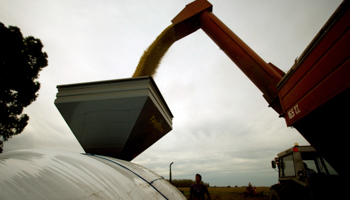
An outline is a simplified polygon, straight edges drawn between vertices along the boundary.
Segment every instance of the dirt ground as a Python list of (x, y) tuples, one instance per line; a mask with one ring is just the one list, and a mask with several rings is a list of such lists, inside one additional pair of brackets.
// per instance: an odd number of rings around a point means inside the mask
[[(249, 200), (247, 199), (252, 200), (269, 200), (269, 196), (259, 197), (244, 197), (243, 195), (239, 194), (215, 194), (211, 195), (211, 200)], [(189, 197), (188, 195), (188, 197), (186, 196), (187, 200)]]
[[(269, 196), (266, 195), (262, 197), (244, 197), (243, 194), (240, 194), (235, 193), (231, 194), (215, 194), (211, 195), (211, 200), (268, 200), (270, 199)], [(189, 199), (189, 195), (185, 195), (187, 199)]]
[[(257, 187), (257, 190), (260, 194), (262, 191), (263, 196), (261, 197), (244, 197), (243, 192), (245, 191), (245, 187), (236, 187), (238, 188), (232, 187), (233, 188), (227, 187), (209, 187), (208, 189), (211, 196), (211, 200), (269, 200), (269, 187)], [(188, 200), (190, 196), (189, 192), (189, 188), (177, 188), (182, 191)]]

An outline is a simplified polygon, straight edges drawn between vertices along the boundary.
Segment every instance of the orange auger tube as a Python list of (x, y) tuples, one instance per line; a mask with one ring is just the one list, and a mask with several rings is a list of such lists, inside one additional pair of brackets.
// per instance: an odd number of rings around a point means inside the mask
[(276, 97), (276, 93), (277, 89), (276, 87), (277, 83), (281, 80), (283, 72), (279, 70), (279, 69), (268, 64), (261, 58), (247, 45), (235, 34), (212, 13), (205, 11), (200, 16), (200, 24), (201, 28), (226, 54), (250, 79), (263, 93), (265, 98), (269, 103)]
[[(268, 64), (261, 58), (247, 45), (222, 22), (212, 13), (212, 6), (207, 0), (197, 0), (187, 5), (172, 21), (176, 31), (177, 39), (180, 39), (200, 28), (206, 33), (249, 78), (262, 92), (264, 97), (268, 103), (272, 104), (272, 101), (277, 97), (276, 85), (281, 79), (284, 73), (279, 69), (270, 63)], [(272, 105), (276, 111), (281, 109), (276, 107)]]

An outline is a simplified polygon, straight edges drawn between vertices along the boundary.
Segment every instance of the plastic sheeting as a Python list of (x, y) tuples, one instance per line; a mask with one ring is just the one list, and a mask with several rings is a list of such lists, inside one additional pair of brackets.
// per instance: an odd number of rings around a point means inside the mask
[(142, 166), (126, 161), (104, 156), (74, 153), (67, 151), (48, 149), (32, 149), (30, 150), (21, 150), (5, 153), (0, 155), (0, 199), (139, 199), (187, 199), (181, 192), (162, 177)]

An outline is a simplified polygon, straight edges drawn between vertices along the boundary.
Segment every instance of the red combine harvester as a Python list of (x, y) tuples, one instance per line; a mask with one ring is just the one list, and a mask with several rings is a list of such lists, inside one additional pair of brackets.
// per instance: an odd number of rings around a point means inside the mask
[[(286, 74), (271, 63), (267, 63), (262, 59), (212, 13), (212, 6), (207, 0), (198, 0), (186, 6), (172, 21), (174, 25), (176, 34), (179, 39), (201, 28), (227, 55), (246, 75), (260, 90), (268, 103), (280, 116), (285, 118), (287, 126), (295, 127), (311, 145), (307, 147), (294, 147), (278, 154), (278, 158), (273, 163), (273, 167), (278, 166), (280, 184), (271, 186), (271, 199), (325, 199), (342, 198), (342, 192), (348, 185), (349, 172), (343, 159), (347, 145), (346, 136), (349, 132), (348, 128), (350, 108), (348, 104), (350, 100), (350, 31), (350, 0), (344, 0), (297, 60)], [(315, 173), (309, 177), (305, 161), (313, 165)]]
[(349, 172), (342, 161), (346, 145), (346, 133), (350, 133), (348, 128), (350, 108), (348, 104), (350, 100), (350, 64), (349, 60), (350, 52), (350, 1), (345, 0), (334, 13), (287, 73), (283, 72), (271, 63), (267, 63), (259, 56), (212, 13), (212, 6), (207, 0), (196, 0), (185, 7), (172, 21), (178, 40), (201, 28), (227, 55), (246, 75), (260, 90), (268, 103), (280, 116), (285, 118), (287, 126), (291, 126), (297, 129), (302, 135), (334, 168), (342, 176), (349, 177)]

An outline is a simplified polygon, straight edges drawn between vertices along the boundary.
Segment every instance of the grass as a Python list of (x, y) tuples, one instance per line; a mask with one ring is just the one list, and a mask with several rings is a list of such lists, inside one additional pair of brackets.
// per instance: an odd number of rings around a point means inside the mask
[[(229, 200), (234, 199), (238, 200), (245, 199), (264, 200), (268, 200), (269, 199), (270, 187), (257, 187), (257, 189), (258, 193), (262, 192), (264, 196), (262, 197), (244, 197), (243, 193), (246, 189), (246, 187), (209, 187), (208, 189), (212, 200)], [(185, 195), (188, 200), (190, 196), (190, 188), (188, 187), (179, 187), (178, 189), (184, 192), (184, 196)]]

